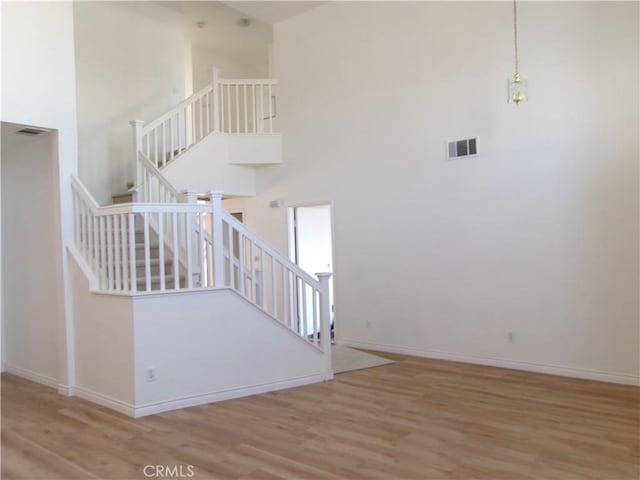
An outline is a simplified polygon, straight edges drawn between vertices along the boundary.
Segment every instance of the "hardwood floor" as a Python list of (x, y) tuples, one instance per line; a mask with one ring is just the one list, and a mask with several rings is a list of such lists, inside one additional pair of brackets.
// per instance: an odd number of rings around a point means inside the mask
[(176, 468), (165, 472), (165, 478), (265, 479), (633, 479), (640, 479), (640, 388), (411, 357), (384, 354), (395, 364), (341, 374), (331, 382), (181, 410), (135, 420), (78, 399), (59, 396), (54, 390), (10, 375), (2, 375), (2, 479), (143, 479), (157, 471), (148, 464)]

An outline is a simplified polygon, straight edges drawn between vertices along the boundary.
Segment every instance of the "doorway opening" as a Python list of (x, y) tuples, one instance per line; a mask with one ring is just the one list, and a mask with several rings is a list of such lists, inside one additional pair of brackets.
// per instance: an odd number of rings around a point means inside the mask
[[(290, 260), (316, 279), (316, 273), (327, 272), (333, 272), (333, 243), (331, 209), (330, 204), (320, 204), (307, 206), (291, 207), (288, 210), (289, 252)], [(329, 297), (331, 317), (331, 335), (333, 339), (335, 329), (333, 276), (329, 281)], [(314, 318), (311, 314), (306, 318)]]

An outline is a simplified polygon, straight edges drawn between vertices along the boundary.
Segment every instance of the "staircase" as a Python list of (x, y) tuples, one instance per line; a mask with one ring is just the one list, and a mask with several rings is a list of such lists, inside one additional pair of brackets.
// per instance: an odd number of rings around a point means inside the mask
[(153, 231), (149, 232), (150, 236), (149, 247), (149, 277), (147, 277), (145, 254), (145, 247), (144, 232), (141, 227), (142, 219), (139, 217), (136, 218), (135, 245), (136, 253), (136, 273), (137, 291), (145, 291), (148, 284), (149, 286), (148, 291), (159, 291), (163, 289), (163, 286), (174, 284), (174, 288), (177, 282), (178, 288), (185, 288), (186, 284), (186, 275), (182, 266), (178, 263), (177, 269), (174, 264), (172, 252), (165, 253), (164, 258), (160, 259), (160, 247), (157, 234)]
[[(218, 70), (214, 69), (211, 83), (166, 113), (147, 123), (140, 120), (132, 120), (136, 150), (148, 159), (178, 191), (191, 191), (202, 193), (212, 190), (222, 190), (229, 196), (256, 196), (256, 166), (282, 164), (282, 134), (277, 132), (275, 112), (275, 90), (278, 82), (273, 79), (220, 79)], [(135, 185), (142, 185), (142, 172), (137, 169)], [(138, 197), (136, 201), (148, 201)]]
[[(332, 379), (330, 335), (329, 274), (308, 275), (222, 208), (222, 188), (229, 187), (225, 195), (251, 192), (251, 181), (256, 182), (253, 166), (281, 162), (281, 135), (274, 133), (273, 80), (221, 80), (215, 70), (212, 84), (152, 122), (133, 121), (136, 143), (136, 180), (108, 206), (99, 206), (78, 178), (71, 178), (74, 228), (74, 240), (69, 249), (78, 267), (74, 279), (75, 316), (80, 321), (76, 338), (83, 371), (90, 371), (91, 389), (77, 388), (86, 398), (134, 416)], [(98, 348), (82, 348), (84, 339), (106, 329), (107, 338), (118, 338), (118, 342), (105, 342)], [(123, 357), (117, 378), (128, 377), (121, 387), (113, 389), (113, 357)], [(198, 195), (182, 190), (206, 195), (211, 203), (197, 203)], [(88, 292), (82, 288), (79, 271), (88, 282)]]

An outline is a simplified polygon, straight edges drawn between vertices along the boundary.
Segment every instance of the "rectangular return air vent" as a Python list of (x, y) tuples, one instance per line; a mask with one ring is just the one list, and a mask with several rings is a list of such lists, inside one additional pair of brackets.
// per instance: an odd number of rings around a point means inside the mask
[(459, 140), (449, 141), (447, 145), (448, 149), (448, 159), (453, 159), (466, 157), (477, 156), (478, 154), (478, 137), (472, 138)]
[(50, 131), (51, 130), (44, 129), (40, 129), (32, 127), (27, 127), (17, 131), (16, 133), (19, 134), (30, 136), (39, 135), (37, 134), (46, 133)]

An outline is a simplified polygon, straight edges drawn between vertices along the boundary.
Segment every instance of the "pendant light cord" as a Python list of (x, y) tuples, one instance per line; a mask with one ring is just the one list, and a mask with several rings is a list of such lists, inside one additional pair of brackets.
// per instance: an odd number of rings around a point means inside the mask
[(518, 45), (517, 22), (517, 11), (516, 0), (513, 0), (513, 20), (514, 34), (515, 68), (515, 74), (518, 75)]

